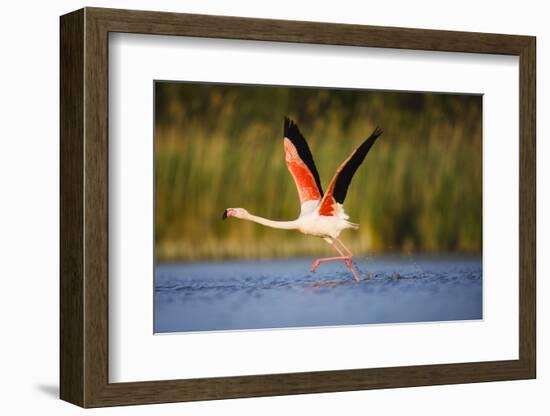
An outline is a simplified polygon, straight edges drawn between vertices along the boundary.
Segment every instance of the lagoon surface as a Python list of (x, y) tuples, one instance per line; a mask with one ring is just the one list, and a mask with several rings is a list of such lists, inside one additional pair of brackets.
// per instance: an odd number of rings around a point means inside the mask
[(371, 256), (353, 258), (362, 281), (357, 284), (343, 262), (331, 262), (322, 264), (315, 273), (308, 272), (314, 259), (308, 258), (198, 263), (163, 263), (155, 265), (154, 329), (156, 333), (169, 332), (210, 331), (396, 323), (482, 319), (482, 257), (432, 256)]

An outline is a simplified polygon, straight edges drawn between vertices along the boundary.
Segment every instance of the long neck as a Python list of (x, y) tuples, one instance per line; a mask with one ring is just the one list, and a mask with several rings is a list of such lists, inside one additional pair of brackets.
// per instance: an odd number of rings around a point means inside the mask
[(271, 220), (261, 217), (250, 214), (243, 219), (249, 220), (268, 227), (280, 229), (298, 229), (298, 224), (297, 220), (291, 221), (277, 221)]

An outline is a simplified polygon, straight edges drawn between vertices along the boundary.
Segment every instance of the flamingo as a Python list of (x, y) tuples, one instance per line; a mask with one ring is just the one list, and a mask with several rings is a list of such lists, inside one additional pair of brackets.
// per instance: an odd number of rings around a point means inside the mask
[(296, 185), (301, 206), (300, 216), (296, 219), (291, 221), (276, 221), (250, 214), (245, 208), (228, 208), (223, 212), (222, 219), (233, 217), (254, 222), (272, 228), (288, 230), (297, 230), (304, 234), (323, 238), (328, 243), (335, 249), (338, 255), (332, 257), (318, 258), (311, 267), (311, 272), (315, 272), (319, 265), (325, 262), (342, 260), (350, 270), (356, 282), (360, 280), (353, 266), (352, 260), (353, 254), (339, 237), (341, 232), (346, 229), (358, 229), (359, 225), (348, 221), (349, 217), (344, 211), (343, 204), (353, 176), (371, 148), (383, 131), (377, 127), (369, 137), (358, 147), (351, 154), (339, 167), (329, 184), (326, 193), (323, 192), (318, 172), (307, 142), (295, 122), (285, 116), (284, 123), (284, 137), (283, 141), (286, 165), (292, 176)]

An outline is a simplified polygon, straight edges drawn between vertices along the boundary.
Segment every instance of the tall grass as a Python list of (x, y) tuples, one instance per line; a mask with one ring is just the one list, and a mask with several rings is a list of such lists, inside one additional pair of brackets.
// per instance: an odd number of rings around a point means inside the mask
[(298, 123), (309, 143), (325, 188), (339, 164), (379, 125), (385, 131), (355, 175), (344, 206), (352, 221), (360, 223), (360, 230), (343, 232), (342, 237), (357, 254), (386, 251), (461, 252), (479, 252), (481, 248), (482, 204), (481, 97), (475, 96), (292, 88), (156, 83), (155, 162), (155, 239), (157, 260), (191, 260), (236, 257), (267, 257), (321, 254), (327, 249), (322, 240), (295, 232), (269, 229), (256, 224), (238, 220), (220, 221), (226, 207), (243, 207), (255, 214), (274, 219), (293, 219), (299, 214), (299, 202), (294, 184), (284, 162), (282, 139), (283, 116), (288, 115)]

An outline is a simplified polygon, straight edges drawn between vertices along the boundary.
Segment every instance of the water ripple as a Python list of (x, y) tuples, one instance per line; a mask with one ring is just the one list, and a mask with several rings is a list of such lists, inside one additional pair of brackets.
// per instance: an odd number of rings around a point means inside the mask
[(355, 261), (362, 281), (357, 284), (343, 263), (335, 262), (322, 264), (316, 273), (308, 272), (313, 259), (306, 259), (157, 265), (155, 269), (155, 332), (212, 330), (353, 324), (364, 323), (427, 321), (458, 319), (481, 319), (482, 271), (480, 258), (432, 257), (411, 258), (403, 257), (369, 257), (367, 261), (360, 259)]

